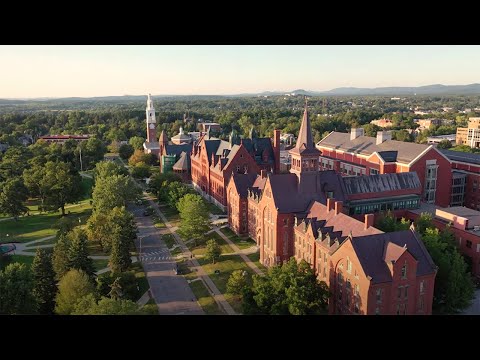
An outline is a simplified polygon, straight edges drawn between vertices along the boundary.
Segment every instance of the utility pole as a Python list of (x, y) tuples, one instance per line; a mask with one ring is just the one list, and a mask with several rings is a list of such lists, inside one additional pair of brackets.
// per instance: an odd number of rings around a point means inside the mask
[(83, 170), (82, 155), (81, 150), (81, 146), (79, 146), (79, 154), (81, 169), (82, 172)]

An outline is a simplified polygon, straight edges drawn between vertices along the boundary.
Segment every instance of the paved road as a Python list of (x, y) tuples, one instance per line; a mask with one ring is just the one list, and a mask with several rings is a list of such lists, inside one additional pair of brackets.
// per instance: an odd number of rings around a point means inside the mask
[(150, 216), (143, 216), (143, 207), (132, 207), (128, 209), (133, 212), (139, 231), (136, 246), (140, 253), (140, 241), (141, 243), (141, 252), (140, 256), (150, 287), (152, 295), (158, 306), (160, 315), (169, 315), (182, 314), (195, 315), (204, 314), (186, 280), (182, 275), (175, 275), (174, 269), (176, 264), (163, 240), (162, 241), (158, 230), (154, 227), (153, 222)]

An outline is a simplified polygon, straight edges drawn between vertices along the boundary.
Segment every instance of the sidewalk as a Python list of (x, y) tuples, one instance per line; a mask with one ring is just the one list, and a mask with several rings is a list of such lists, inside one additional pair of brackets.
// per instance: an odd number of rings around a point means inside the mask
[(223, 295), (218, 289), (203, 268), (195, 258), (191, 258), (192, 253), (190, 251), (184, 243), (182, 239), (173, 231), (173, 227), (161, 211), (159, 207), (155, 202), (151, 200), (149, 194), (145, 194), (147, 198), (151, 205), (155, 208), (162, 220), (170, 231), (180, 246), (184, 254), (185, 254), (189, 257), (191, 262), (194, 266), (192, 268), (202, 280), (206, 286), (210, 291), (214, 299), (221, 308), (223, 308), (228, 315), (238, 315), (227, 301)]
[(251, 259), (247, 257), (243, 251), (237, 247), (235, 243), (234, 243), (226, 236), (222, 233), (218, 227), (214, 227), (214, 231), (226, 241), (234, 250), (245, 262), (249, 267), (259, 275), (263, 276), (264, 274), (251, 260)]

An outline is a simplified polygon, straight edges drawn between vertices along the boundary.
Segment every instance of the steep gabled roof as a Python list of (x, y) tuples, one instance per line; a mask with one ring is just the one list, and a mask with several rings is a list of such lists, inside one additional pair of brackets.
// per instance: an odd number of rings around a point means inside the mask
[(308, 108), (306, 103), (303, 117), (299, 133), (295, 147), (290, 150), (291, 153), (304, 154), (320, 155), (320, 151), (316, 148), (313, 139), (311, 128), (310, 120), (308, 114)]
[(178, 161), (173, 165), (173, 169), (176, 170), (189, 170), (190, 168), (190, 153), (182, 152)]
[[(389, 242), (402, 248), (406, 245), (406, 250), (418, 261), (417, 266), (417, 276), (421, 276), (434, 273), (436, 270), (436, 266), (421, 241), (412, 230), (404, 230), (395, 232), (378, 234), (358, 237), (354, 237), (351, 242), (357, 256), (366, 275), (372, 277), (372, 283), (379, 283), (391, 281), (392, 277), (384, 258), (385, 250)], [(392, 246), (390, 256), (398, 256), (399, 248)]]
[(241, 198), (247, 198), (248, 194), (248, 188), (251, 187), (254, 182), (257, 175), (253, 173), (243, 174), (241, 174), (233, 172), (232, 176), (230, 181), (234, 181), (235, 186)]

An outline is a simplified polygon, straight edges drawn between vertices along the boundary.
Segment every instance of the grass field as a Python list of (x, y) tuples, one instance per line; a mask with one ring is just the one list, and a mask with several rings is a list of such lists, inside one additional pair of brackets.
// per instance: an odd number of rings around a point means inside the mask
[(34, 256), (17, 255), (10, 255), (8, 256), (0, 257), (0, 270), (4, 270), (5, 267), (12, 263), (16, 262), (26, 264), (29, 268), (32, 264), (34, 259)]
[[(0, 240), (4, 240), (8, 233), (10, 241), (18, 241), (22, 243), (40, 239), (49, 236), (55, 235), (57, 231), (54, 227), (57, 220), (61, 218), (60, 212), (52, 213), (28, 216), (20, 218), (16, 221), (12, 219), (4, 221), (0, 224)], [(66, 216), (70, 217), (77, 221), (79, 219), (81, 224), (85, 224), (86, 221), (91, 213), (91, 206), (87, 201), (83, 201), (68, 209)]]
[[(236, 312), (241, 313), (242, 309), (241, 299), (239, 296), (235, 296), (226, 293), (228, 280), (232, 272), (236, 270), (242, 270), (247, 272), (251, 277), (254, 273), (247, 265), (239, 255), (224, 255), (226, 256), (221, 256), (218, 262), (214, 264), (208, 262), (204, 259), (199, 259), (199, 262), (217, 287), (221, 293), (223, 293), (226, 299), (234, 309)], [(215, 270), (219, 270), (219, 274), (215, 274)]]
[(249, 237), (242, 238), (235, 234), (230, 228), (226, 227), (219, 230), (241, 249), (245, 249), (253, 246), (257, 244)]
[(198, 302), (204, 311), (208, 315), (219, 315), (224, 314), (218, 306), (214, 299), (210, 294), (201, 280), (197, 280), (189, 284)]
[(191, 250), (194, 255), (203, 255), (206, 250), (206, 242), (211, 239), (216, 240), (222, 250), (222, 254), (228, 254), (234, 252), (230, 245), (219, 235), (215, 232), (205, 235), (203, 239), (197, 240), (196, 245), (193, 241), (187, 244), (188, 248)]
[(251, 254), (247, 255), (248, 258), (253, 261), (255, 265), (261, 270), (265, 273), (266, 273), (268, 269), (263, 265), (261, 264), (259, 260), (260, 256), (259, 252), (258, 252)]

